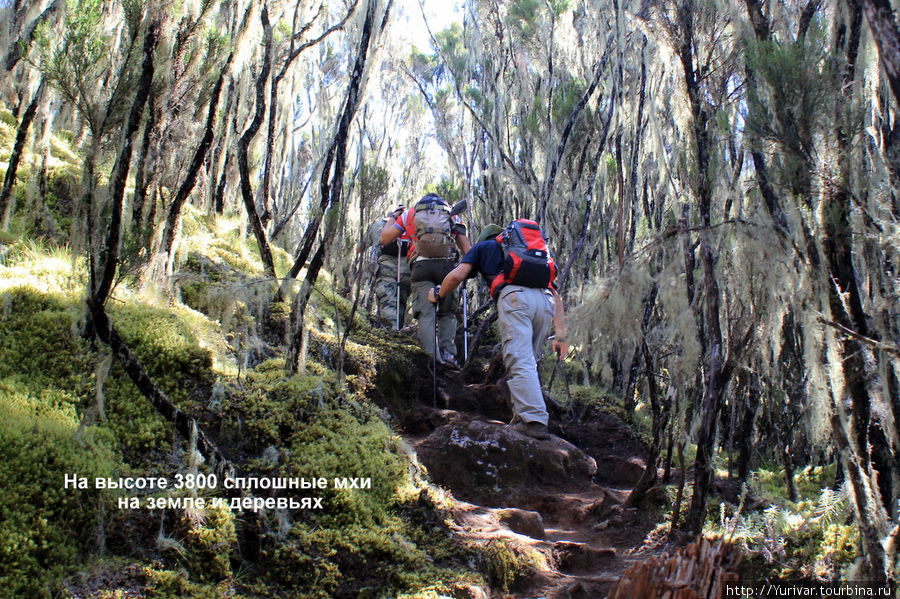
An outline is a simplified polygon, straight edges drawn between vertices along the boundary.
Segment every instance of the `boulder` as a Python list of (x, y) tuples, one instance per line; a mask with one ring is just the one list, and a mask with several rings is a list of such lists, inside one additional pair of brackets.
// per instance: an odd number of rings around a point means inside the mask
[(543, 520), (539, 512), (523, 510), (514, 508), (508, 508), (495, 511), (495, 513), (500, 523), (512, 531), (535, 539), (543, 539), (545, 535)]
[(559, 541), (554, 544), (553, 552), (554, 557), (561, 571), (567, 573), (595, 572), (600, 570), (616, 558), (616, 550), (609, 548), (597, 548), (585, 543), (565, 541)]
[(603, 455), (597, 457), (598, 473), (598, 482), (620, 488), (633, 487), (640, 479), (645, 469), (645, 465), (644, 461), (636, 457), (625, 458), (618, 455)]
[(417, 447), (420, 462), (425, 465), (432, 480), (450, 489), (461, 498), (502, 496), (512, 490), (528, 489), (538, 486), (551, 486), (558, 490), (589, 486), (597, 468), (596, 462), (570, 443), (554, 436), (547, 440), (537, 440), (517, 432), (499, 423), (474, 421), (452, 423), (439, 427)]

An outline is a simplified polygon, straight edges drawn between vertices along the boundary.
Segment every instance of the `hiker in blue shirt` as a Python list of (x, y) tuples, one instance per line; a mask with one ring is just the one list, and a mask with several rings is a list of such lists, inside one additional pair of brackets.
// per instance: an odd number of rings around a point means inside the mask
[(501, 243), (496, 239), (505, 229), (493, 224), (483, 228), (476, 244), (466, 253), (458, 266), (448, 273), (440, 284), (429, 292), (429, 301), (436, 302), (450, 294), (466, 279), (480, 274), (492, 288), (492, 297), (497, 305), (504, 363), (506, 368), (515, 416), (510, 426), (517, 431), (537, 439), (546, 439), (550, 436), (546, 426), (549, 418), (537, 373), (537, 363), (543, 355), (543, 348), (552, 323), (555, 331), (555, 338), (552, 343), (552, 350), (565, 356), (569, 349), (566, 339), (566, 323), (562, 299), (553, 285), (543, 288), (530, 287), (509, 283), (496, 284), (495, 278), (503, 275), (505, 256)]

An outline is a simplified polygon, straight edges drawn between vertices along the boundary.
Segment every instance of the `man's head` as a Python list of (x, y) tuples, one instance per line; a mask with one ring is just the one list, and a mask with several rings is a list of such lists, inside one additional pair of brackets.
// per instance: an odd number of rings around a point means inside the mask
[(477, 242), (481, 242), (495, 237), (501, 233), (502, 233), (504, 229), (498, 225), (494, 224), (487, 224), (482, 230), (478, 238)]

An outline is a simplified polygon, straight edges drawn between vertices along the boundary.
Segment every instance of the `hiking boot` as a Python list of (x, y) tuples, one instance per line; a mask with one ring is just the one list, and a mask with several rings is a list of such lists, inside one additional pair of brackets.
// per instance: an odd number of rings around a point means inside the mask
[(535, 421), (530, 422), (519, 422), (509, 425), (509, 428), (515, 431), (538, 440), (545, 440), (550, 439), (551, 436), (546, 425)]
[(441, 352), (440, 355), (439, 362), (443, 365), (451, 369), (455, 370), (459, 370), (461, 367), (453, 355), (448, 352)]

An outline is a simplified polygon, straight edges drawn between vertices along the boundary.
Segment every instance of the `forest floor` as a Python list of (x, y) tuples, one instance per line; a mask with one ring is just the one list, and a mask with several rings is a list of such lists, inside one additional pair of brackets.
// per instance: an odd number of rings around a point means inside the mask
[[(625, 422), (610, 414), (596, 413), (579, 420), (570, 415), (550, 419), (551, 440), (537, 441), (506, 427), (504, 390), (497, 384), (467, 384), (460, 373), (444, 372), (439, 403), (445, 407), (420, 406), (401, 422), (401, 432), (428, 470), (430, 478), (452, 493), (454, 500), (449, 513), (453, 534), (465, 543), (498, 544), (515, 556), (531, 555), (532, 571), (513, 582), (514, 572), (493, 573), (494, 595), (501, 598), (592, 599), (603, 598), (629, 565), (660, 551), (661, 542), (656, 533), (662, 510), (654, 509), (653, 502), (667, 502), (663, 494), (652, 494), (642, 509), (626, 508), (622, 505), (644, 468), (646, 448)], [(584, 464), (597, 463), (592, 472), (584, 472)], [(493, 484), (485, 484), (484, 474), (495, 477)], [(514, 446), (526, 447), (525, 453), (516, 452)]]

